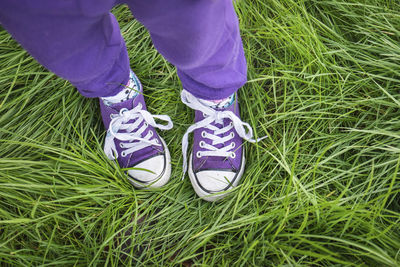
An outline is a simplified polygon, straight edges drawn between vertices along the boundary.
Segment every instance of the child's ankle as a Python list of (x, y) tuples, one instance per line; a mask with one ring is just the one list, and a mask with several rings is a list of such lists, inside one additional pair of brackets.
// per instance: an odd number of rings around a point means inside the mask
[(217, 100), (207, 100), (198, 98), (201, 103), (212, 108), (217, 109), (227, 108), (228, 107), (234, 103), (236, 95), (236, 93), (233, 93), (233, 94), (225, 98)]
[(134, 74), (132, 70), (130, 73), (130, 77), (126, 85), (122, 88), (120, 92), (113, 96), (104, 97), (100, 97), (106, 105), (110, 105), (125, 101), (129, 99), (131, 99), (137, 96), (140, 90), (140, 84), (135, 74)]

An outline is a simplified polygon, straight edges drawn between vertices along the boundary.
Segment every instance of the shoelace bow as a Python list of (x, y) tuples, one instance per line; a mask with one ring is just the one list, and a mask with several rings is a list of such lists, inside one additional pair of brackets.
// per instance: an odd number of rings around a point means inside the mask
[[(112, 160), (118, 158), (118, 153), (115, 144), (114, 139), (127, 142), (121, 142), (121, 148), (127, 148), (121, 152), (121, 156), (124, 156), (152, 145), (161, 146), (161, 145), (156, 138), (152, 138), (154, 135), (153, 131), (149, 131), (143, 138), (142, 135), (149, 125), (164, 130), (168, 130), (172, 128), (173, 124), (169, 116), (165, 115), (153, 115), (147, 111), (142, 109), (142, 105), (140, 102), (136, 107), (131, 110), (124, 108), (120, 110), (119, 114), (113, 114), (109, 127), (105, 141), (104, 151), (107, 157)], [(158, 124), (155, 122), (155, 118), (165, 121), (169, 124), (166, 125)], [(140, 128), (138, 127), (144, 120), (144, 122)], [(125, 130), (125, 132), (118, 132), (121, 130)], [(128, 122), (132, 120), (134, 122)], [(139, 142), (132, 142), (137, 141)]]
[[(239, 136), (243, 139), (253, 143), (260, 141), (268, 136), (266, 136), (256, 139), (252, 139), (253, 135), (253, 131), (250, 125), (244, 122), (236, 115), (231, 111), (226, 110), (224, 111), (219, 111), (203, 104), (194, 96), (186, 90), (182, 90), (181, 97), (182, 102), (193, 109), (202, 112), (205, 118), (190, 126), (187, 130), (182, 139), (183, 169), (183, 180), (187, 170), (187, 160), (188, 138), (190, 133), (199, 128), (206, 128), (212, 131), (213, 133), (206, 133), (201, 137), (213, 140), (212, 145), (203, 143), (200, 147), (206, 150), (200, 152), (200, 156), (222, 156), (227, 157), (233, 155), (234, 153), (230, 151), (234, 146), (227, 146), (220, 148), (215, 147), (216, 145), (225, 143), (235, 137), (234, 135), (230, 135), (223, 137), (219, 136), (234, 128)], [(223, 119), (230, 119), (231, 123), (227, 126), (219, 128), (211, 124), (213, 123), (223, 125)]]

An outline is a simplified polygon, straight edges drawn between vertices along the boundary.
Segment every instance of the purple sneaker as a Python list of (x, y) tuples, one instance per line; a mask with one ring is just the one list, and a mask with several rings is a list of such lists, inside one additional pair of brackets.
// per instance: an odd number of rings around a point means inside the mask
[[(112, 160), (117, 160), (121, 168), (131, 168), (127, 171), (129, 181), (137, 188), (151, 187), (152, 188), (160, 187), (167, 183), (170, 177), (171, 170), (170, 155), (167, 147), (164, 141), (157, 133), (154, 128), (156, 127), (163, 130), (167, 130), (172, 128), (173, 124), (168, 115), (152, 115), (147, 111), (141, 87), (140, 85), (140, 93), (135, 97), (116, 104), (107, 104), (100, 98), (100, 107), (104, 125), (107, 130), (107, 135), (105, 140), (104, 151), (108, 158)], [(155, 122), (154, 118), (168, 122), (167, 125), (162, 125)]]
[(193, 149), (189, 159), (188, 173), (193, 187), (198, 196), (208, 201), (215, 201), (227, 195), (229, 189), (233, 189), (238, 183), (244, 171), (245, 163), (245, 158), (243, 146), (243, 139), (252, 142), (256, 142), (252, 137), (253, 135), (251, 127), (240, 120), (239, 107), (237, 101), (233, 101), (229, 106), (221, 108), (215, 108), (205, 105), (203, 101), (198, 99), (186, 90), (183, 90), (181, 94), (182, 102), (191, 108), (195, 110), (195, 123), (189, 127), (183, 138), (182, 147), (184, 160), (183, 165), (184, 175), (187, 169), (187, 159), (188, 135), (194, 131), (194, 136)]

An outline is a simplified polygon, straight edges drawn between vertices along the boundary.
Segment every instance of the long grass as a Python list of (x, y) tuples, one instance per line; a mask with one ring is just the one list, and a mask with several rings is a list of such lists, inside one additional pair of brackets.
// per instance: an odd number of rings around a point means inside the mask
[(287, 0), (243, 0), (236, 3), (249, 69), (249, 82), (239, 93), (243, 119), (251, 124), (257, 136), (268, 134), (269, 138), (257, 144), (247, 144), (247, 168), (240, 186), (228, 197), (217, 203), (202, 202), (195, 194), (188, 179), (180, 181), (182, 158), (180, 148), (182, 135), (193, 120), (193, 112), (179, 101), (180, 84), (175, 71), (153, 48), (148, 33), (132, 16), (126, 6), (119, 6), (113, 11), (118, 19), (129, 50), (132, 67), (143, 83), (150, 113), (170, 115), (176, 124), (173, 130), (161, 133), (171, 150), (173, 172), (171, 182), (160, 190), (134, 190), (121, 170), (103, 155), (104, 132), (96, 99), (85, 99), (67, 82), (44, 69), (17, 44), (6, 31), (0, 30), (0, 258), (1, 265), (22, 266), (76, 265), (81, 266), (153, 265), (316, 266), (396, 266), (400, 263), (400, 3), (393, 0)]

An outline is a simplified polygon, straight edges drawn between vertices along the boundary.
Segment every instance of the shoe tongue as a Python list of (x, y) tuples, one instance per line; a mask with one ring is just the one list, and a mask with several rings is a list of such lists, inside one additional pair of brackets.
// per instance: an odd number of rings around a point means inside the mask
[(129, 110), (133, 109), (137, 104), (138, 102), (139, 101), (137, 95), (136, 97), (126, 100), (122, 102), (114, 103), (116, 104), (111, 104), (110, 107), (117, 112), (118, 112), (122, 109), (125, 108)]

